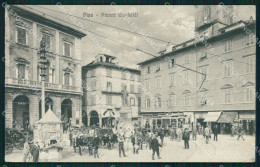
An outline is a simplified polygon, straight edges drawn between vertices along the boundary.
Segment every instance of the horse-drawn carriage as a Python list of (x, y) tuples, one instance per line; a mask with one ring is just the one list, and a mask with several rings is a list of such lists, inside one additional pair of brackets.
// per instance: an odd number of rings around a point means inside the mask
[(113, 133), (112, 129), (100, 129), (98, 135), (100, 137), (101, 143), (103, 146), (107, 146), (109, 150), (110, 149), (112, 148), (114, 144), (118, 142), (117, 137), (117, 135)]
[(24, 146), (25, 140), (27, 138), (32, 138), (33, 134), (31, 131), (19, 130), (10, 128), (6, 128), (5, 131), (5, 153), (8, 154), (12, 152), (13, 151), (13, 147), (18, 148), (16, 149), (22, 150)]
[[(74, 151), (75, 152), (76, 152), (78, 147), (79, 153), (81, 155), (82, 155), (82, 151), (86, 149), (88, 149), (89, 153), (91, 153), (92, 152), (94, 136), (90, 136), (88, 132), (88, 129), (77, 129), (76, 132), (78, 134), (73, 143)], [(117, 144), (117, 135), (113, 133), (112, 129), (96, 129), (95, 132), (96, 133), (100, 140), (99, 145), (102, 146), (108, 147), (108, 149), (111, 149), (116, 142)]]
[(80, 135), (82, 136), (77, 137), (73, 143), (74, 152), (76, 152), (77, 148), (79, 149), (79, 154), (82, 155), (82, 151), (86, 149), (87, 148), (92, 148), (93, 142), (94, 137), (92, 136), (84, 135)]

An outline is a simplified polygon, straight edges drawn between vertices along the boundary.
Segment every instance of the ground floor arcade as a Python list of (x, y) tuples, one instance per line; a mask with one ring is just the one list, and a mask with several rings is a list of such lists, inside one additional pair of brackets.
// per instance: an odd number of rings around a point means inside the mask
[[(41, 97), (40, 93), (30, 90), (14, 89), (10, 89), (6, 88), (5, 99), (5, 105), (6, 127), (10, 128), (23, 129), (27, 129), (31, 125), (32, 125), (41, 118), (43, 114), (41, 110)], [(64, 126), (69, 124), (74, 125), (81, 125), (81, 95), (76, 95), (78, 94), (73, 95), (68, 93), (57, 93), (46, 91), (45, 106), (45, 113), (50, 107), (57, 116), (59, 118), (64, 122)], [(66, 130), (66, 127), (63, 128)]]

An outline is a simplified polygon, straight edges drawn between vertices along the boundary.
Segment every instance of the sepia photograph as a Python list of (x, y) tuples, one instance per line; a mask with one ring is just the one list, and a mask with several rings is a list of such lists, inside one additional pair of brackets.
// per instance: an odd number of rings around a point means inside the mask
[(252, 5), (227, 5), (222, 2), (216, 5), (174, 5), (167, 2), (163, 5), (119, 5), (113, 2), (109, 5), (66, 5), (59, 2), (55, 5), (11, 5), (3, 2), (5, 22), (5, 54), (2, 60), (5, 65), (4, 117), (5, 121), (5, 153), (4, 158), (6, 162), (21, 162), (25, 163), (38, 162), (150, 162), (255, 162), (256, 146), (256, 102), (260, 97), (255, 89), (256, 81), (256, 47), (259, 43), (256, 33), (256, 7)]

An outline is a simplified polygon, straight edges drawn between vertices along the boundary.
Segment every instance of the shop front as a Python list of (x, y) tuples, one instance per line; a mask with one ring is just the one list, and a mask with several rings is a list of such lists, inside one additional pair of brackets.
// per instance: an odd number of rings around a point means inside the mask
[(223, 111), (220, 116), (217, 122), (218, 123), (220, 124), (220, 134), (231, 134), (231, 130), (232, 124), (236, 123), (235, 122), (236, 117), (238, 117), (238, 113), (236, 112), (227, 112)]
[(202, 130), (205, 126), (206, 128), (207, 123), (205, 122), (204, 121), (208, 112), (204, 111), (203, 112), (197, 111), (195, 112), (194, 113), (194, 125), (196, 126), (197, 130), (199, 133), (200, 135), (202, 132)]
[(104, 112), (102, 116), (102, 127), (110, 128), (114, 128), (114, 127), (116, 123), (116, 115), (114, 111), (112, 110), (114, 109), (108, 109), (105, 111)]
[(218, 122), (217, 124), (217, 122), (220, 117), (221, 113), (220, 111), (211, 111), (213, 112), (208, 112), (205, 119), (204, 118), (204, 123), (205, 121), (211, 130), (212, 130), (212, 127), (216, 125), (218, 125), (218, 129), (219, 127), (218, 131), (220, 131), (220, 126)]
[(168, 113), (164, 114), (165, 113), (161, 114), (153, 114), (149, 115), (147, 114), (142, 116), (142, 125), (143, 127), (148, 126), (148, 123), (151, 127), (151, 128), (155, 129), (159, 127), (166, 127), (166, 128), (170, 126), (175, 128), (178, 127), (182, 128), (183, 126), (186, 122), (186, 115), (185, 115), (182, 113)]
[(239, 124), (242, 125), (242, 126), (245, 131), (246, 135), (254, 135), (255, 133), (256, 124), (255, 117), (255, 111), (242, 111), (244, 112), (240, 112), (239, 115)]

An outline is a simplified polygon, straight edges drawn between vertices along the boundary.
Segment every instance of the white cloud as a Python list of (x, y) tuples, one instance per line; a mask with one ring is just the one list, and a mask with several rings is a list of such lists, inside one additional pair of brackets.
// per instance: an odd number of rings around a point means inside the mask
[[(192, 32), (179, 21), (176, 14), (174, 14), (165, 6), (123, 6), (119, 5), (118, 8), (122, 9), (122, 12), (138, 12), (138, 18), (132, 17), (131, 20), (146, 34), (161, 39), (175, 43), (179, 43), (193, 38), (194, 32)], [(117, 41), (133, 47), (138, 48), (153, 54), (157, 53), (146, 40), (140, 36), (118, 30), (86, 21), (78, 19), (76, 20), (85, 26), (84, 28)], [(115, 8), (112, 6), (89, 6), (85, 5), (79, 6), (66, 6), (63, 7), (67, 9), (74, 15), (79, 17), (83, 17), (83, 12), (95, 14), (93, 18), (85, 18), (87, 19), (99, 22), (120, 28), (126, 29), (133, 32), (135, 30), (123, 19), (119, 17), (108, 17), (110, 18), (100, 17), (100, 12), (111, 13), (115, 12)], [(136, 66), (137, 63), (153, 57), (143, 53), (105, 39), (100, 37), (96, 36), (97, 41), (103, 45), (107, 50), (106, 54), (111, 54), (118, 57), (119, 61), (126, 63), (129, 66)], [(82, 39), (82, 65), (88, 64), (98, 54), (103, 52), (91, 41), (86, 37)], [(193, 5), (188, 6), (172, 6), (178, 15), (182, 15), (185, 25), (194, 25), (194, 17), (195, 9)], [(234, 6), (236, 7), (239, 18), (245, 20), (252, 16), (255, 18), (255, 6)], [(46, 10), (41, 10), (54, 16), (67, 21), (69, 20), (67, 16)], [(158, 47), (162, 49), (167, 46), (167, 43), (163, 43), (155, 40), (152, 40)], [(49, 5), (43, 7), (55, 10), (60, 11), (58, 7)], [(40, 10), (37, 6), (29, 6), (34, 7)], [(99, 13), (99, 17), (95, 15)]]

